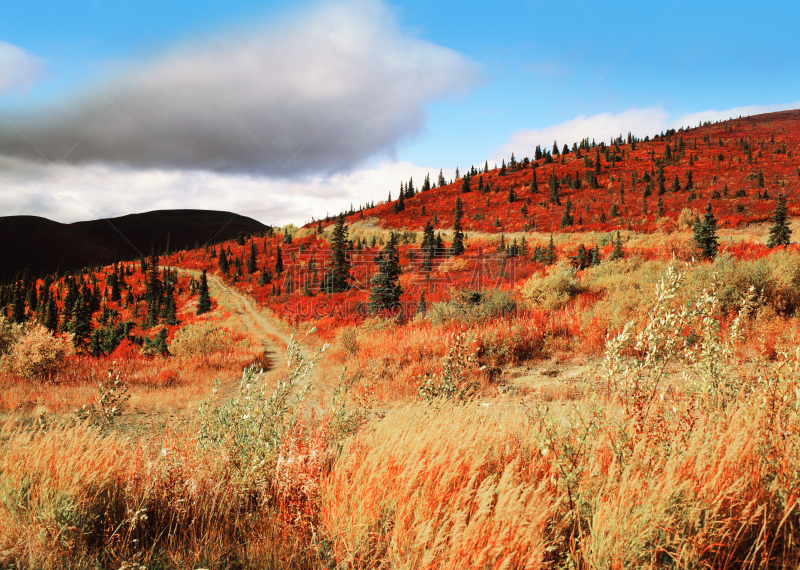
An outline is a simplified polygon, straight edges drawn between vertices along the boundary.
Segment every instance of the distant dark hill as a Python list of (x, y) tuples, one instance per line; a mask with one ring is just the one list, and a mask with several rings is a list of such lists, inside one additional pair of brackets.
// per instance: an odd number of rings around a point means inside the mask
[(251, 218), (228, 212), (199, 210), (161, 210), (112, 218), (65, 224), (34, 216), (0, 217), (0, 278), (5, 279), (28, 266), (33, 272), (54, 271), (61, 265), (67, 269), (80, 267), (94, 263), (110, 263), (116, 250), (119, 259), (133, 259), (150, 252), (151, 244), (155, 244), (157, 251), (164, 251), (169, 236), (171, 249), (205, 243), (210, 239), (216, 242), (234, 238), (241, 234), (246, 235), (259, 234), (269, 227)]

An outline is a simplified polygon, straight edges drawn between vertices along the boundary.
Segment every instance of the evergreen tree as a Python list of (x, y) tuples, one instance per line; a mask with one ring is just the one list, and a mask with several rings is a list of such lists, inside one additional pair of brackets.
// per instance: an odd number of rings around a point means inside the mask
[(379, 271), (371, 281), (372, 286), (369, 298), (369, 307), (372, 312), (391, 309), (400, 306), (400, 296), (402, 292), (399, 283), (399, 277), (401, 273), (397, 248), (397, 235), (392, 231), (389, 240), (383, 251), (376, 256), (375, 260), (379, 265)]
[(335, 293), (338, 292), (343, 292), (347, 290), (350, 277), (350, 263), (347, 258), (346, 251), (348, 236), (348, 229), (345, 223), (345, 216), (341, 213), (337, 219), (333, 232), (331, 240), (332, 257), (331, 280), (331, 291)]
[(250, 254), (247, 261), (247, 270), (250, 275), (256, 272), (257, 268), (257, 253), (255, 243), (254, 241), (251, 241)]
[(555, 250), (553, 236), (553, 234), (551, 234), (546, 254), (544, 259), (545, 265), (550, 265), (554, 264), (557, 260), (557, 256)]
[(430, 221), (430, 219), (426, 224), (423, 231), (422, 250), (422, 261), (420, 270), (426, 273), (432, 271), (432, 260), (434, 255), (435, 241), (434, 231)]
[(118, 302), (121, 300), (121, 295), (118, 269), (117, 265), (114, 265), (112, 272), (109, 277), (110, 281), (111, 289), (111, 301)]
[(68, 325), (68, 332), (73, 334), (73, 341), (76, 347), (83, 346), (90, 335), (91, 331), (91, 314), (89, 311), (86, 287), (76, 301), (71, 320)]
[(58, 330), (59, 320), (58, 308), (55, 296), (49, 296), (44, 315), (44, 325), (49, 331), (54, 333)]
[(791, 230), (789, 226), (786, 203), (786, 197), (782, 192), (778, 196), (776, 207), (772, 218), (773, 224), (770, 230), (767, 245), (770, 248), (778, 246), (782, 246), (786, 247), (790, 244)]
[(562, 230), (573, 225), (574, 221), (571, 212), (572, 206), (570, 201), (568, 197), (567, 205), (566, 203), (563, 214), (561, 219), (560, 226)]
[(422, 315), (426, 314), (427, 310), (427, 302), (425, 297), (425, 293), (424, 288), (420, 294), (419, 300), (416, 306), (416, 314)]
[(167, 337), (167, 330), (164, 326), (152, 339), (146, 337), (145, 342), (145, 349), (148, 354), (158, 354), (166, 356), (170, 354), (169, 353), (166, 341)]
[(210, 311), (211, 309), (211, 300), (207, 280), (206, 270), (203, 269), (198, 290), (198, 297), (196, 314), (200, 315)]
[(224, 246), (221, 246), (219, 255), (218, 262), (219, 269), (222, 274), (227, 277), (229, 272), (229, 265), (227, 257)]
[(533, 173), (531, 182), (529, 188), (530, 193), (538, 193), (537, 173), (536, 175), (537, 168), (535, 166), (531, 169)]
[(705, 214), (704, 214), (702, 222), (699, 218), (694, 225), (694, 241), (700, 254), (703, 259), (714, 259), (716, 255), (719, 246), (716, 231), (717, 225), (717, 221), (712, 212), (711, 202), (708, 200)]
[(464, 237), (462, 230), (462, 226), (461, 222), (463, 213), (461, 200), (457, 196), (454, 209), (454, 231), (453, 240), (451, 246), (451, 254), (455, 256), (459, 256), (463, 254), (465, 250)]
[(27, 289), (26, 302), (29, 313), (35, 313), (38, 307), (38, 299), (37, 292), (35, 287), (32, 283)]
[(12, 310), (11, 317), (13, 321), (20, 324), (25, 322), (26, 318), (24, 295), (24, 292), (20, 283), (15, 282), (12, 289)]
[(146, 289), (145, 294), (148, 307), (147, 318), (146, 323), (148, 328), (158, 324), (163, 302), (164, 287), (162, 282), (159, 278), (158, 269), (158, 258), (155, 253), (154, 244), (151, 251), (146, 279)]
[(284, 271), (284, 265), (282, 257), (282, 251), (280, 245), (276, 249), (276, 260), (274, 268), (274, 271), (277, 277), (280, 278)]
[(600, 265), (601, 259), (602, 259), (599, 248), (599, 244), (596, 244), (594, 248), (589, 252), (590, 262), (590, 266), (594, 267)]
[(549, 183), (550, 191), (550, 203), (557, 205), (560, 205), (561, 203), (559, 192), (559, 185), (557, 177), (554, 168), (551, 172)]
[(681, 189), (679, 179), (677, 174), (676, 174), (671, 187), (670, 189), (671, 193), (680, 192)]
[(174, 325), (178, 324), (176, 313), (176, 307), (174, 286), (171, 282), (166, 289), (165, 294), (165, 299), (161, 314), (162, 323), (163, 322), (168, 325)]
[(515, 192), (514, 185), (512, 184), (509, 189), (507, 200), (508, 203), (512, 203), (515, 202), (517, 197)]
[(615, 260), (623, 258), (624, 254), (622, 248), (622, 243), (620, 234), (619, 229), (616, 233), (616, 239), (614, 242), (614, 247), (611, 254), (611, 260)]

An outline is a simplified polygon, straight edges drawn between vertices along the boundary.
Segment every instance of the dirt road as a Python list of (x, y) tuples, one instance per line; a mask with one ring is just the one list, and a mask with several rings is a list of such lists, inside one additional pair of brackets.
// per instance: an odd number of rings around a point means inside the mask
[(274, 366), (279, 359), (283, 357), (291, 336), (280, 323), (276, 323), (263, 315), (254, 301), (234, 287), (227, 284), (220, 278), (212, 275), (207, 275), (211, 298), (216, 299), (218, 304), (222, 306), (232, 314), (240, 318), (248, 331), (261, 342), (264, 347), (265, 353), (268, 354)]

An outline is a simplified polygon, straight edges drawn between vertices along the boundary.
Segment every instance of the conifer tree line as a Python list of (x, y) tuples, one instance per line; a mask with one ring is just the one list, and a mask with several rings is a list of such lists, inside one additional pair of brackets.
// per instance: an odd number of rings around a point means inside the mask
[[(727, 182), (715, 187), (718, 177), (696, 184), (693, 167), (699, 160), (718, 165), (724, 162), (731, 173), (734, 164), (745, 164), (742, 156), (735, 157), (728, 148), (747, 153), (747, 165), (763, 160), (762, 151), (771, 153), (773, 157), (792, 151), (774, 135), (766, 138), (751, 135), (734, 138), (691, 132), (681, 127), (641, 138), (630, 133), (599, 142), (587, 137), (571, 145), (553, 142), (552, 149), (538, 144), (532, 158), (517, 159), (514, 153), (491, 168), (487, 162), (481, 167), (472, 166), (461, 171), (457, 167), (455, 179), (448, 182), (463, 194), (503, 191), (508, 204), (522, 203), (510, 209), (515, 212), (513, 227), (527, 231), (545, 229), (531, 203), (546, 211), (553, 205), (562, 206), (566, 190), (597, 189), (614, 186), (619, 198), (593, 213), (589, 221), (605, 224), (610, 219), (619, 219), (618, 227), (650, 224), (659, 218), (676, 214), (674, 194), (684, 194), (684, 200), (690, 203), (697, 199), (744, 198), (750, 194), (744, 188), (729, 189)], [(425, 200), (408, 202), (411, 197), (429, 189), (415, 189), (412, 180), (400, 183), (400, 194), (388, 195), (392, 213), (408, 212), (402, 218), (421, 218), (420, 224), (433, 217), (445, 213), (451, 207)], [(754, 195), (761, 200), (774, 200), (777, 193), (768, 191), (770, 184), (780, 184), (782, 190), (787, 180), (767, 179), (764, 169), (752, 168), (749, 177), (760, 190)], [(567, 228), (584, 225), (587, 216), (579, 209), (565, 212), (559, 208), (562, 223), (547, 214), (547, 229)], [(465, 222), (486, 220), (487, 212), (478, 210), (462, 221), (462, 229), (484, 225)], [(619, 163), (631, 160), (642, 161), (632, 169), (619, 174), (614, 169)], [(715, 121), (724, 124), (724, 131), (729, 132), (743, 123), (739, 120)], [(501, 215), (493, 215), (498, 232), (507, 229)], [(523, 171), (529, 175), (524, 178), (517, 176), (506, 185), (501, 179)], [(545, 183), (550, 189), (549, 197), (531, 199), (544, 189)], [(636, 156), (638, 144), (658, 142)], [(438, 186), (449, 184), (440, 170)], [(714, 152), (697, 153), (703, 143)], [(642, 207), (630, 206), (629, 200), (638, 198)], [(578, 167), (567, 172), (560, 165), (569, 164)], [(736, 213), (745, 212), (745, 205), (736, 204)], [(475, 202), (472, 198), (461, 207), (474, 207)], [(708, 167), (703, 164), (702, 173), (708, 173)], [(698, 128), (713, 124), (700, 122)], [(499, 207), (496, 199), (491, 207)]]
[[(85, 353), (97, 356), (112, 353), (125, 338), (154, 352), (165, 352), (166, 326), (180, 325), (177, 315), (178, 276), (176, 271), (160, 265), (154, 246), (149, 256), (140, 258), (138, 264), (114, 260), (108, 268), (90, 267), (78, 272), (64, 274), (56, 273), (35, 279), (27, 269), (13, 278), (12, 283), (0, 286), (0, 306), (6, 319), (19, 324), (34, 322), (41, 324), (53, 334), (69, 333), (77, 349)], [(190, 295), (198, 294), (198, 315), (212, 309), (205, 272), (199, 282), (192, 279), (188, 291)], [(133, 280), (143, 282), (145, 291), (141, 296), (134, 293)], [(147, 336), (145, 330), (162, 327), (152, 339)], [(120, 309), (130, 309), (131, 318), (122, 319)], [(136, 336), (132, 331), (138, 324), (144, 333)]]

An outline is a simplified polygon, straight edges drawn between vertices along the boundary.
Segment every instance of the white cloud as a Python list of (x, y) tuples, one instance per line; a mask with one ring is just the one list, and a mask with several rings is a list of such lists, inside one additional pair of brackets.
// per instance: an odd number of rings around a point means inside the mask
[(493, 159), (499, 163), (502, 158), (507, 158), (513, 151), (518, 159), (527, 156), (532, 157), (536, 146), (540, 145), (544, 150), (551, 149), (554, 141), (558, 141), (560, 151), (565, 143), (571, 148), (572, 144), (585, 138), (594, 139), (599, 142), (621, 135), (626, 136), (629, 131), (642, 138), (646, 135), (652, 135), (660, 131), (669, 120), (669, 114), (661, 108), (650, 108), (648, 109), (631, 109), (618, 114), (604, 113), (590, 116), (584, 115), (547, 128), (518, 131), (512, 134), (508, 141), (498, 153), (493, 154)]
[[(161, 209), (193, 208), (231, 211), (257, 219), (268, 224), (302, 223), (336, 214), (350, 207), (386, 199), (390, 190), (396, 199), (400, 182), (413, 176), (416, 186), (420, 185), (428, 172), (434, 181), (440, 171), (400, 161), (386, 161), (346, 173), (291, 179), (193, 170), (131, 169), (102, 165), (62, 165), (55, 168), (33, 162), (0, 158), (0, 215), (36, 215), (63, 222), (72, 222)], [(453, 178), (454, 172), (445, 171), (447, 179)]]
[(0, 154), (38, 161), (40, 152), (51, 161), (78, 164), (103, 163), (145, 169), (179, 169), (276, 176), (345, 172), (376, 156), (392, 156), (398, 141), (419, 132), (424, 122), (426, 105), (434, 100), (457, 95), (474, 83), (480, 73), (477, 65), (452, 50), (412, 37), (398, 27), (390, 10), (378, 0), (357, 0), (346, 3), (330, 3), (281, 24), (262, 25), (180, 45), (169, 58), (132, 65), (105, 84), (88, 89), (81, 97), (46, 109), (34, 109), (10, 118), (31, 144), (27, 144), (15, 130), (0, 124)]
[(671, 128), (694, 127), (703, 122), (723, 120), (739, 117), (799, 108), (800, 102), (785, 104), (744, 106), (720, 111), (710, 110), (692, 113), (674, 118), (661, 107), (655, 107), (640, 109), (630, 109), (616, 114), (604, 113), (593, 115), (583, 115), (546, 128), (517, 131), (510, 136), (508, 141), (499, 149), (492, 153), (492, 160), (499, 162), (514, 152), (517, 158), (532, 157), (536, 146), (540, 144), (543, 149), (552, 149), (553, 141), (557, 141), (560, 150), (566, 142), (571, 149), (573, 143), (587, 137), (599, 143), (621, 135), (626, 138), (628, 131), (640, 138), (654, 135)]
[(43, 61), (24, 50), (14, 45), (0, 41), (0, 95), (18, 91), (23, 91), (43, 76), (45, 67)]

